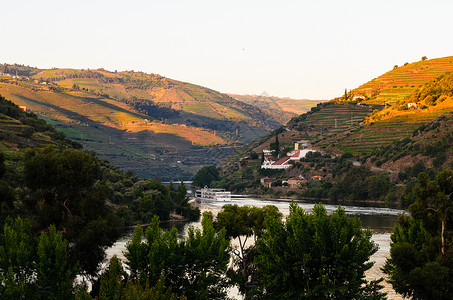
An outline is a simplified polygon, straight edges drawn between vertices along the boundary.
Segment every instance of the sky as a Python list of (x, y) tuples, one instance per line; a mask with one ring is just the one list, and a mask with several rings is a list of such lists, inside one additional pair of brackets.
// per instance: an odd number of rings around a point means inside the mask
[(374, 1), (331, 0), (267, 1), (166, 0), (154, 1), (79, 0), (75, 1), (24, 0), (20, 1), (4, 1), (1, 6), (0, 28), (0, 62), (24, 64), (41, 68), (102, 68), (112, 71), (132, 70), (158, 74), (174, 79), (201, 85), (224, 93), (259, 94), (265, 92), (270, 95), (302, 99), (325, 100), (343, 95), (345, 88), (352, 89), (390, 70), (396, 65), (418, 61), (426, 55), (429, 59), (453, 55), (452, 23), (453, 1), (386, 0)]

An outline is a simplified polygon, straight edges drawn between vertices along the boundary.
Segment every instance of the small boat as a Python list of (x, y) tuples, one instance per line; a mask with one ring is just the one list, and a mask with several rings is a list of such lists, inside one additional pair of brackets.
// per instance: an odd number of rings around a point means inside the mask
[(203, 201), (230, 201), (231, 199), (231, 192), (224, 189), (214, 188), (209, 188), (206, 186), (200, 190), (196, 190), (196, 195), (195, 193), (196, 200)]

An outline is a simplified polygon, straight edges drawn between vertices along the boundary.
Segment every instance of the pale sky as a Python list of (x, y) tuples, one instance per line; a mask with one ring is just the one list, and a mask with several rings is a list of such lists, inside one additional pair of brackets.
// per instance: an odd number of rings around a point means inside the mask
[(417, 61), (426, 55), (429, 59), (453, 55), (452, 21), (453, 1), (417, 1), (318, 0), (303, 1), (214, 1), (179, 1), (175, 0), (145, 1), (129, 0), (53, 1), (43, 0), (8, 1), (1, 2), (0, 29), (0, 62), (22, 64), (44, 68), (103, 68), (113, 71), (133, 70), (159, 74), (174, 79), (197, 84), (227, 93), (260, 94), (264, 91), (274, 96), (314, 99), (330, 99), (343, 94), (345, 88), (352, 89), (392, 69), (394, 65)]

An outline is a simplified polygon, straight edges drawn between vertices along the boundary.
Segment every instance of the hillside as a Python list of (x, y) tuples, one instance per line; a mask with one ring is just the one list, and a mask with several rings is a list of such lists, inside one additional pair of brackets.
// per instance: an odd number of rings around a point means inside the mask
[(388, 104), (392, 105), (399, 100), (403, 100), (424, 84), (447, 72), (453, 72), (453, 56), (427, 60), (411, 63), (406, 63), (402, 66), (397, 66), (392, 70), (352, 90), (352, 96), (365, 99), (361, 103), (372, 104), (379, 104), (381, 105)]
[(273, 96), (251, 95), (245, 95), (227, 94), (235, 99), (248, 104), (258, 107), (269, 115), (273, 117), (273, 119), (283, 124), (285, 124), (292, 118), (308, 111), (314, 106), (321, 101), (304, 99), (300, 99), (282, 98)]
[[(277, 127), (281, 124), (259, 108), (236, 100), (226, 95), (203, 87), (166, 78), (159, 75), (131, 71), (119, 72), (110, 72), (103, 69), (93, 70), (54, 69), (45, 70), (17, 65), (0, 65), (0, 95), (48, 120), (52, 125), (62, 130), (69, 137), (77, 140), (88, 149), (94, 150), (102, 157), (108, 158), (114, 163), (126, 169), (131, 169), (141, 176), (152, 177), (159, 175), (167, 179), (188, 178), (199, 166), (214, 163), (233, 150), (236, 145), (249, 142)], [(215, 148), (215, 156), (211, 154)]]
[[(414, 87), (409, 94), (403, 92), (395, 97), (393, 104), (390, 100), (382, 101), (384, 94), (378, 94), (373, 98), (357, 99), (356, 89), (327, 103), (321, 103), (306, 113), (291, 119), (286, 126), (274, 131), (245, 147), (218, 165), (222, 177), (214, 185), (226, 187), (237, 192), (259, 194), (275, 197), (285, 196), (289, 197), (343, 200), (366, 200), (381, 201), (389, 204), (398, 201), (409, 205), (413, 198), (403, 200), (406, 186), (410, 188), (419, 172), (424, 171), (433, 176), (441, 170), (453, 167), (453, 73), (443, 71), (453, 69), (453, 58), (442, 58), (412, 64), (425, 71), (419, 79), (415, 75), (411, 77), (411, 82), (424, 82), (420, 86)], [(294, 142), (302, 141), (310, 150), (320, 151), (316, 154), (311, 154), (299, 161), (291, 162), (286, 169), (265, 170), (260, 168), (263, 150), (275, 149), (278, 144), (282, 158), (289, 151), (294, 149)], [(396, 69), (370, 82), (382, 82), (386, 79), (389, 86), (395, 83), (391, 80), (398, 80), (400, 71)], [(289, 179), (302, 182), (296, 187), (289, 187)], [(271, 188), (259, 181), (266, 177), (272, 184)], [(383, 186), (380, 191), (373, 189), (377, 186)], [(353, 182), (358, 182), (365, 186), (357, 185)]]

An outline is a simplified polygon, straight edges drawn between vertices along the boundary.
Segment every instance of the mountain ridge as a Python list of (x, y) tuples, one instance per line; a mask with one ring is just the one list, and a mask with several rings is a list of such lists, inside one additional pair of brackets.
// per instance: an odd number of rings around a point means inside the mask
[(79, 141), (89, 150), (95, 150), (102, 157), (109, 158), (114, 163), (126, 169), (131, 169), (131, 162), (142, 167), (132, 170), (141, 176), (148, 177), (159, 175), (159, 169), (166, 169), (164, 177), (169, 180), (173, 177), (188, 179), (202, 165), (213, 163), (240, 145), (255, 139), (282, 125), (268, 114), (257, 107), (237, 100), (216, 91), (200, 86), (171, 79), (158, 75), (132, 71), (112, 72), (101, 69), (94, 70), (58, 69), (40, 69), (17, 65), (2, 64), (0, 68), (0, 94), (19, 105), (23, 106), (50, 121), (70, 137)]

